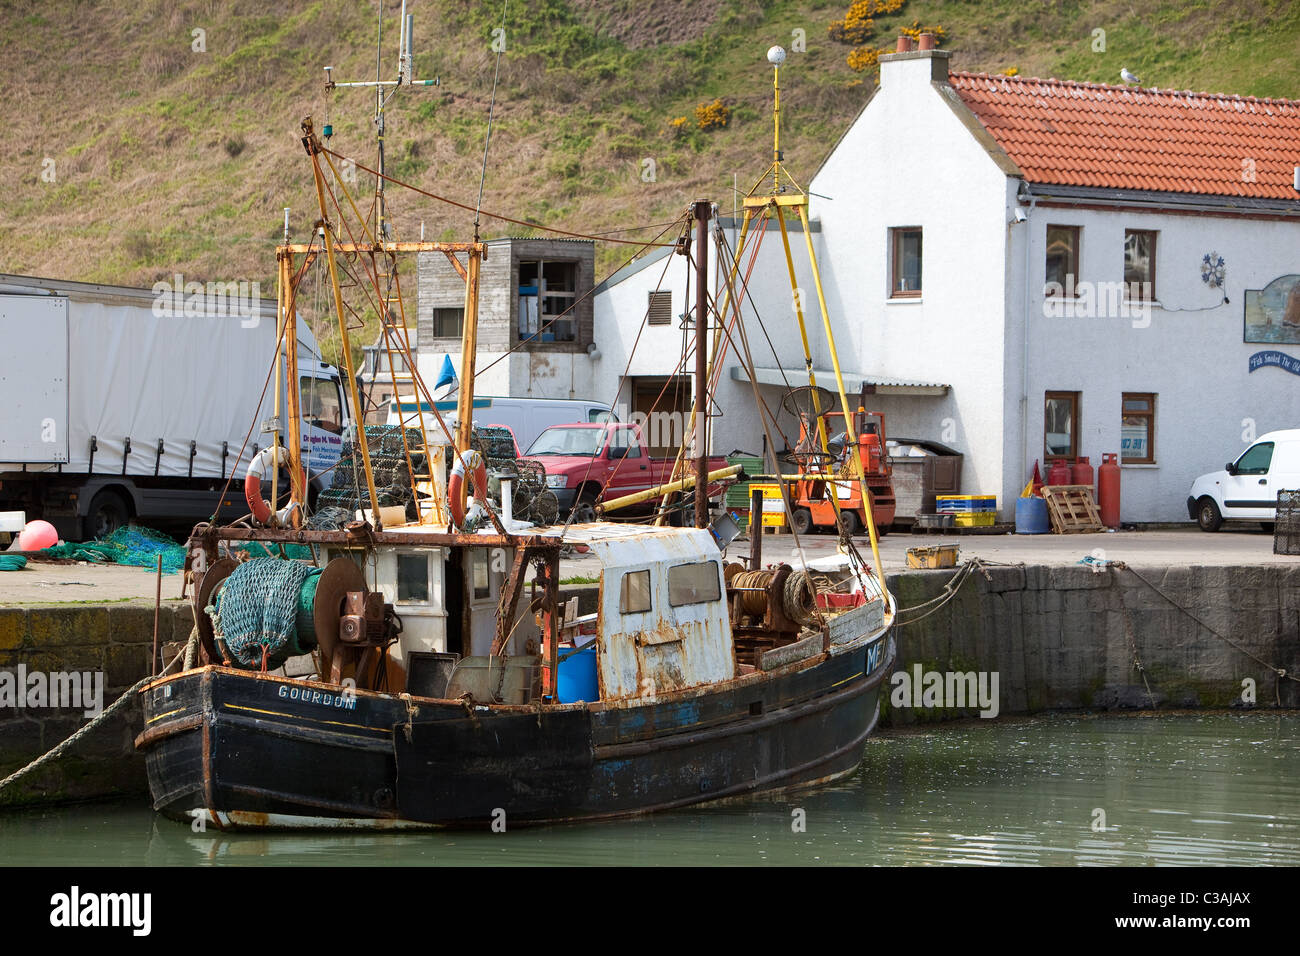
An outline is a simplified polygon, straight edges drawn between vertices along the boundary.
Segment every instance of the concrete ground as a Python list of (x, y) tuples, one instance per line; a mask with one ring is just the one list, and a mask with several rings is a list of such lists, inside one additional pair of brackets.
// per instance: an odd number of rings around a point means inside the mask
[[(1237, 566), (1300, 564), (1300, 556), (1273, 555), (1273, 536), (1255, 529), (1228, 529), (1212, 534), (1190, 529), (1071, 535), (937, 535), (890, 534), (881, 539), (881, 558), (887, 572), (905, 569), (907, 549), (953, 542), (960, 547), (958, 561), (974, 556), (991, 561), (1043, 565), (1069, 565), (1089, 555), (1151, 568), (1200, 565)], [(118, 566), (64, 565), (30, 562), (23, 571), (0, 573), (0, 606), (22, 606), (38, 604), (128, 602), (153, 604), (156, 579), (153, 570)], [(791, 534), (769, 534), (764, 538), (763, 563), (785, 561), (798, 565)], [(593, 555), (573, 555), (562, 560), (562, 579), (599, 576), (599, 563)], [(836, 539), (827, 535), (810, 535), (800, 539), (808, 559), (833, 553)], [(181, 575), (165, 573), (161, 584), (165, 604), (179, 600)], [(730, 556), (748, 555), (748, 540), (740, 538), (728, 548)], [(859, 538), (859, 547), (869, 556), (866, 538)]]

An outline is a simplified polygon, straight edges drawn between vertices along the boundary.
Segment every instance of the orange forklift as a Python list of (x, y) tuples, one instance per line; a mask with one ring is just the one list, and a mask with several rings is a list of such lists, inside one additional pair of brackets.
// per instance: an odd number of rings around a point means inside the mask
[(801, 420), (799, 448), (804, 454), (795, 453), (800, 465), (799, 474), (789, 476), (793, 530), (803, 535), (815, 529), (835, 528), (837, 521), (832, 494), (838, 502), (840, 530), (849, 535), (860, 534), (866, 526), (866, 515), (860, 487), (850, 455), (855, 451), (860, 454), (877, 533), (886, 534), (895, 517), (896, 504), (887, 456), (884, 417), (882, 413), (868, 412), (860, 406), (852, 418), (852, 437), (843, 430), (844, 412), (823, 412), (830, 454), (817, 450), (819, 430), (804, 415)]

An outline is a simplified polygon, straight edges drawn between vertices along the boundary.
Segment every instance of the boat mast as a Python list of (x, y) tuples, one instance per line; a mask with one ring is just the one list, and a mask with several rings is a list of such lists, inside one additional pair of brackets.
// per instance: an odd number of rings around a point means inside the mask
[(708, 428), (707, 364), (708, 298), (708, 223), (711, 217), (711, 203), (697, 199), (692, 205), (692, 216), (695, 221), (695, 288), (696, 292), (695, 315), (695, 396), (694, 407), (695, 431), (695, 499), (694, 519), (696, 528), (709, 527), (708, 502), (708, 467), (707, 450)]
[[(788, 271), (796, 316), (804, 349), (805, 367), (808, 375), (817, 433), (823, 454), (829, 456), (828, 434), (819, 399), (801, 292), (798, 284), (786, 223), (786, 215), (795, 215), (802, 229), (832, 363), (848, 438), (854, 422), (853, 410), (849, 405), (811, 235), (808, 213), (808, 194), (785, 169), (780, 144), (780, 101), (779, 70), (786, 57), (785, 49), (774, 45), (766, 55), (773, 68), (773, 118), (774, 142), (770, 184), (766, 183), (766, 171), (744, 199), (746, 225), (751, 214), (767, 209), (774, 215), (780, 230)], [(883, 593), (888, 594), (878, 547), (878, 533), (875, 525), (872, 496), (867, 483), (857, 435), (853, 433), (850, 445), (853, 476), (859, 484), (875, 568)], [(735, 265), (739, 264), (744, 247), (744, 234), (735, 251)], [(837, 493), (829, 496), (838, 519), (840, 509)]]

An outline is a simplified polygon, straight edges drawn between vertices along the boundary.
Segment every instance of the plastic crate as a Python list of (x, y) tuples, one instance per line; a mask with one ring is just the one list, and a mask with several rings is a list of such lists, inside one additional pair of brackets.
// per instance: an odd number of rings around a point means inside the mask
[(958, 553), (958, 545), (941, 545), (930, 547), (922, 547), (912, 548), (907, 551), (907, 564), (909, 568), (922, 569), (928, 569), (951, 568), (955, 566)]
[(995, 512), (997, 508), (996, 495), (944, 495), (936, 497), (936, 513), (948, 513), (957, 514), (975, 512)]
[(957, 513), (953, 515), (955, 527), (981, 527), (992, 526), (996, 519), (996, 514), (990, 510), (972, 513)]

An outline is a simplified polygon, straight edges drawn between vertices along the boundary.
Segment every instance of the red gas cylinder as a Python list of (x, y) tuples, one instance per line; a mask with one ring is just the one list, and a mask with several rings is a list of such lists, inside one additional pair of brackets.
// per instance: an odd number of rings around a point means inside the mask
[(863, 457), (864, 471), (868, 474), (879, 474), (882, 470), (882, 456), (879, 436), (872, 433), (865, 433), (858, 436), (864, 452)]
[(1047, 485), (1068, 485), (1071, 481), (1071, 472), (1070, 467), (1064, 459), (1057, 459), (1052, 464), (1048, 472), (1047, 481)]
[(1103, 462), (1098, 470), (1097, 481), (1098, 503), (1102, 523), (1109, 528), (1118, 528), (1120, 524), (1121, 472), (1117, 461), (1118, 455), (1114, 453), (1103, 454)]
[(1072, 483), (1076, 485), (1083, 485), (1092, 486), (1094, 478), (1093, 469), (1087, 456), (1081, 456), (1077, 458), (1072, 470)]

